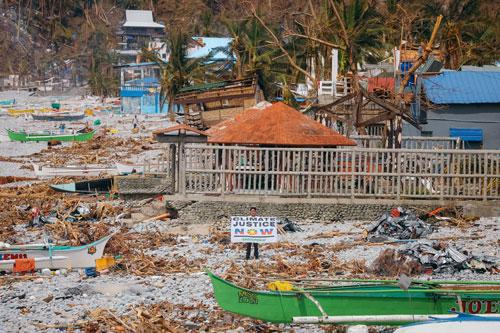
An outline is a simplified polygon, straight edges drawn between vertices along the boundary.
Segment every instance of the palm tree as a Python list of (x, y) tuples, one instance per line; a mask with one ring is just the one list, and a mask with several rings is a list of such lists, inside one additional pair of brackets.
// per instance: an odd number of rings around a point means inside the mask
[(156, 52), (148, 50), (143, 50), (143, 55), (145, 59), (156, 63), (160, 69), (160, 108), (162, 111), (165, 101), (168, 101), (168, 114), (171, 119), (175, 116), (173, 108), (175, 98), (182, 88), (194, 83), (202, 82), (205, 75), (205, 58), (188, 58), (187, 51), (191, 39), (189, 35), (183, 31), (171, 31), (166, 40), (166, 44), (168, 55), (167, 62), (161, 59)]
[[(423, 39), (429, 36), (421, 36), (423, 32), (428, 35), (432, 27), (432, 19), (439, 14), (443, 15), (443, 25), (441, 29), (440, 43), (440, 47), (444, 55), (444, 64), (446, 68), (457, 69), (463, 64), (472, 61), (472, 63), (482, 63), (481, 59), (475, 59), (475, 54), (474, 50), (484, 48), (486, 52), (485, 56), (490, 58), (491, 52), (488, 51), (495, 41), (495, 35), (494, 30), (498, 31), (499, 24), (498, 17), (494, 18), (488, 17), (489, 13), (485, 13), (481, 7), (483, 2), (476, 0), (458, 0), (454, 1), (436, 0), (431, 1), (422, 1), (418, 3), (417, 8), (421, 10), (422, 16), (422, 21), (421, 25), (415, 27), (415, 35)], [(498, 56), (497, 50), (490, 50), (494, 52), (492, 59)]]
[(330, 5), (328, 18), (333, 22), (325, 32), (328, 39), (343, 46), (340, 51), (339, 68), (344, 71), (348, 69), (352, 72), (356, 74), (358, 66), (368, 62), (375, 62), (381, 59), (382, 53), (386, 49), (382, 38), (386, 29), (383, 23), (381, 15), (375, 10), (376, 5), (375, 1), (369, 0), (354, 0), (350, 1), (334, 0), (330, 0)]
[(339, 49), (339, 68), (342, 73), (349, 71), (356, 73), (358, 66), (366, 62), (373, 62), (381, 59), (386, 48), (383, 39), (384, 33), (387, 29), (383, 23), (382, 17), (376, 10), (377, 1), (373, 0), (353, 0), (349, 1), (337, 0), (324, 0), (319, 8), (311, 7), (310, 12), (303, 15), (301, 21), (295, 19), (294, 32), (288, 32), (287, 36), (306, 40), (306, 50), (312, 57), (319, 52), (327, 54), (328, 49), (334, 48)]
[(217, 52), (223, 52), (232, 60), (232, 65), (234, 76), (238, 79), (246, 77), (257, 77), (258, 82), (264, 93), (265, 98), (269, 98), (275, 88), (274, 84), (278, 76), (287, 74), (288, 68), (286, 63), (283, 59), (279, 57), (279, 51), (268, 43), (269, 36), (261, 24), (253, 17), (236, 20), (230, 20), (224, 17), (222, 21), (233, 40), (228, 48), (222, 48), (213, 50)]

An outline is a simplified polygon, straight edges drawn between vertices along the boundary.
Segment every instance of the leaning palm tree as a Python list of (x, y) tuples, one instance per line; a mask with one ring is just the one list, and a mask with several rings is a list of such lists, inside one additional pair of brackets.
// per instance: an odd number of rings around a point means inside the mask
[(172, 119), (176, 116), (173, 109), (175, 98), (182, 88), (194, 83), (202, 82), (205, 75), (205, 58), (189, 58), (187, 52), (188, 47), (191, 40), (190, 36), (186, 33), (182, 31), (172, 31), (166, 40), (166, 46), (168, 54), (166, 63), (155, 51), (147, 50), (143, 50), (143, 55), (146, 60), (154, 62), (160, 67), (160, 109), (163, 111), (164, 103), (168, 101), (168, 116)]

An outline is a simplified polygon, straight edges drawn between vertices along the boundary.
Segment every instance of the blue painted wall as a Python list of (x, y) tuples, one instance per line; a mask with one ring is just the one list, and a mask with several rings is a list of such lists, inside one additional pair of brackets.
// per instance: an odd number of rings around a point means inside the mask
[[(482, 129), (483, 133), (483, 149), (500, 149), (500, 103), (496, 104), (457, 104), (443, 105), (438, 109), (427, 110), (427, 124), (422, 124), (422, 130), (432, 132), (432, 136), (450, 136), (450, 128), (475, 129)], [(403, 135), (420, 135), (420, 132), (406, 123), (403, 131)], [(471, 148), (476, 146), (474, 143)]]
[(166, 113), (169, 105), (165, 104), (162, 110), (160, 110), (160, 95), (158, 91), (152, 92), (151, 88), (157, 89), (155, 87), (133, 86), (122, 86), (120, 90), (121, 104), (122, 113), (133, 114), (153, 114)]

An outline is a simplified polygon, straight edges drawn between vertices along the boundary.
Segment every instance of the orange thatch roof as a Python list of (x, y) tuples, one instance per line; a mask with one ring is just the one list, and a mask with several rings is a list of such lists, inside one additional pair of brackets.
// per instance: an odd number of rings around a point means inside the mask
[(209, 135), (208, 143), (233, 144), (262, 145), (285, 146), (299, 146), (308, 147), (315, 146), (319, 147), (332, 146), (356, 146), (355, 142), (325, 126), (313, 120), (287, 105), (280, 102), (261, 108), (257, 107), (245, 110), (234, 117), (218, 124), (207, 131)]
[(179, 131), (179, 133), (189, 133), (189, 132), (205, 136), (209, 135), (205, 132), (200, 130), (189, 126), (185, 124), (178, 124), (180, 125), (176, 125), (166, 128), (158, 129), (153, 131), (153, 135), (158, 135), (170, 133), (177, 131)]

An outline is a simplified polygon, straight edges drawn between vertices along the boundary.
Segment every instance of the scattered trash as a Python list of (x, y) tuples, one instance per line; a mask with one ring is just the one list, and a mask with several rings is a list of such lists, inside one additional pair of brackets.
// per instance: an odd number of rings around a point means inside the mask
[(24, 258), (20, 259), (16, 259), (14, 263), (13, 269), (13, 273), (23, 273), (34, 272), (35, 270), (35, 259), (33, 258)]
[(115, 265), (116, 263), (115, 259), (112, 257), (105, 257), (97, 259), (96, 260), (96, 269), (99, 273), (100, 272), (104, 271)]
[(48, 295), (48, 296), (42, 299), (42, 301), (46, 302), (47, 303), (48, 303), (53, 300), (54, 296), (52, 295)]
[(97, 272), (95, 267), (88, 267), (90, 268), (85, 268), (85, 275), (88, 277), (97, 277), (98, 273), (99, 272)]
[(279, 225), (282, 225), (282, 229), (286, 232), (303, 232), (303, 229), (296, 223), (292, 221), (287, 218), (283, 219), (285, 220), (279, 222)]
[(383, 214), (382, 217), (372, 224), (367, 228), (368, 236), (368, 240), (371, 242), (378, 242), (389, 241), (395, 239), (403, 240), (420, 238), (432, 233), (434, 231), (434, 227), (418, 218), (415, 214), (408, 210), (399, 207), (391, 210), (392, 212)]
[(294, 288), (292, 284), (290, 282), (286, 281), (273, 281), (268, 284), (268, 289), (272, 291), (292, 291)]

